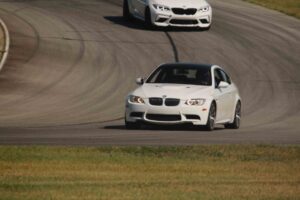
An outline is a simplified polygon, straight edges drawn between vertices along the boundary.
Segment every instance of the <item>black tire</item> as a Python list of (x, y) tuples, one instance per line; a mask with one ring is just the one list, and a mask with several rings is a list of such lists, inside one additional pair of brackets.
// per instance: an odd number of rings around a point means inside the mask
[(139, 122), (129, 122), (125, 120), (125, 125), (126, 129), (133, 130), (140, 129), (141, 127), (141, 123)]
[(240, 128), (241, 120), (241, 103), (239, 100), (236, 105), (235, 112), (234, 120), (233, 123), (225, 124), (225, 126), (224, 124), (225, 128), (234, 129), (238, 129)]
[(217, 110), (216, 104), (217, 103), (213, 102), (210, 107), (210, 108), (208, 116), (207, 122), (205, 126), (205, 129), (208, 131), (213, 131), (215, 127), (215, 122)]
[(123, 3), (123, 18), (127, 20), (131, 20), (132, 18), (132, 17), (129, 10), (128, 0), (124, 0)]
[(211, 26), (205, 28), (201, 28), (202, 31), (206, 31), (210, 30)]
[(148, 29), (150, 29), (150, 30), (154, 28), (154, 24), (153, 26), (151, 18), (151, 13), (149, 7), (146, 7), (145, 14), (145, 24)]

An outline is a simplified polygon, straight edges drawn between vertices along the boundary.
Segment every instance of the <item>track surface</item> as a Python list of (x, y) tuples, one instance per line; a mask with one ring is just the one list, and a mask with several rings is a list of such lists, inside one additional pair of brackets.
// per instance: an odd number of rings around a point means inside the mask
[[(300, 21), (276, 12), (235, 0), (222, 1), (218, 0), (210, 0), (214, 10), (214, 22), (211, 30), (207, 32), (188, 30), (165, 29), (153, 31), (146, 30), (141, 22), (127, 23), (120, 17), (122, 12), (120, 0), (101, 1), (91, 0), (8, 0), (0, 0), (0, 16), (7, 24), (12, 38), (9, 60), (0, 75), (0, 144), (45, 144), (68, 145), (107, 145), (111, 144), (128, 145), (181, 145), (205, 143), (253, 143), (300, 144)], [(218, 64), (225, 68), (239, 87), (243, 101), (243, 122), (241, 130), (228, 130), (221, 128), (212, 133), (186, 128), (161, 128), (133, 131), (125, 130), (123, 125), (124, 99), (127, 93), (135, 87), (134, 81), (137, 76), (146, 76), (158, 63), (180, 61)]]

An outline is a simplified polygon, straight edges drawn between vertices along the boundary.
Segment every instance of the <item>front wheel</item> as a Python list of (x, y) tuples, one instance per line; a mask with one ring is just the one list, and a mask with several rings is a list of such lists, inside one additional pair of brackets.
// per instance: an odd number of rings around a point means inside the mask
[(133, 130), (140, 129), (141, 127), (141, 123), (139, 122), (129, 122), (125, 120), (125, 125), (126, 129)]
[(131, 20), (132, 18), (132, 17), (129, 10), (128, 0), (124, 0), (123, 3), (123, 18), (127, 20)]
[(216, 112), (216, 105), (214, 101), (211, 105), (208, 116), (207, 123), (205, 126), (205, 129), (209, 131), (213, 131), (215, 126)]
[(235, 129), (239, 129), (241, 122), (241, 103), (239, 100), (237, 104), (236, 103), (235, 114), (233, 123), (225, 124), (225, 128)]
[(206, 31), (210, 30), (211, 26), (207, 26), (209, 27), (201, 28), (202, 31)]
[(154, 26), (151, 19), (151, 12), (148, 6), (145, 11), (145, 24), (147, 28), (152, 29), (153, 29)]

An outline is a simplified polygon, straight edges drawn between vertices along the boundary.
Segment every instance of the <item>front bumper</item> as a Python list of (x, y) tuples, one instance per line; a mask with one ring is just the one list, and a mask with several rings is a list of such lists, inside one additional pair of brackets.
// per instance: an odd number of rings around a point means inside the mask
[(150, 104), (146, 99), (145, 104), (141, 104), (131, 103), (128, 100), (126, 103), (126, 121), (131, 122), (143, 121), (154, 124), (163, 124), (167, 125), (178, 124), (189, 123), (195, 125), (206, 125), (209, 111), (209, 103), (205, 103), (204, 105), (200, 106), (190, 106), (186, 105), (182, 102), (177, 106), (164, 106), (166, 105), (158, 106), (154, 106)]
[(168, 26), (181, 27), (195, 27), (206, 28), (210, 27), (212, 20), (212, 13), (210, 8), (210, 10), (206, 12), (202, 12), (198, 11), (194, 14), (193, 15), (177, 14), (171, 11), (165, 12), (167, 11), (158, 11), (155, 9), (150, 7), (152, 23), (157, 26), (161, 26), (164, 27)]

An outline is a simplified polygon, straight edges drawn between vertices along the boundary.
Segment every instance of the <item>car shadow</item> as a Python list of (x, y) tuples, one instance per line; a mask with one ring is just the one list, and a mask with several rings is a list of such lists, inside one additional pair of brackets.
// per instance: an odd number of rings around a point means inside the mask
[(129, 28), (138, 30), (151, 31), (170, 32), (201, 32), (206, 31), (195, 27), (150, 27), (152, 28), (147, 27), (143, 21), (136, 19), (127, 20), (125, 19), (121, 16), (104, 16), (104, 19), (114, 24), (122, 26)]
[[(166, 131), (204, 131), (202, 132), (207, 131), (204, 127), (200, 127), (187, 124), (185, 125), (164, 125), (166, 126), (159, 125), (143, 124), (141, 128), (136, 130), (144, 131), (143, 130), (150, 131), (148, 130)], [(101, 129), (120, 130), (126, 130), (131, 131), (133, 130), (127, 129), (126, 129), (125, 125), (108, 125), (110, 126), (106, 126), (99, 128)], [(226, 129), (218, 126), (216, 127), (215, 127), (214, 131), (218, 131)]]

